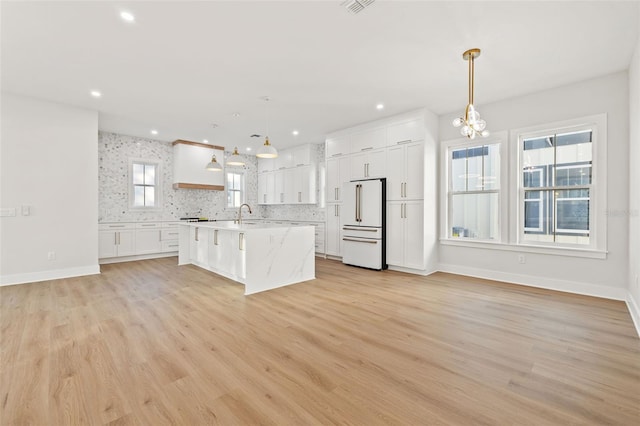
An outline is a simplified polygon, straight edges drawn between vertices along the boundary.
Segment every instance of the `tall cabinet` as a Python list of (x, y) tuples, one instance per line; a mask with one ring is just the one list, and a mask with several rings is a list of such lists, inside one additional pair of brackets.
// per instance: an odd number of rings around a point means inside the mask
[(407, 269), (424, 270), (425, 266), (425, 143), (427, 132), (424, 117), (420, 114), (392, 118), (373, 123), (369, 126), (360, 126), (352, 131), (348, 129), (329, 136), (326, 140), (327, 187), (326, 233), (327, 255), (341, 256), (341, 214), (343, 198), (342, 184), (350, 180), (383, 177), (387, 179), (387, 235), (386, 258), (389, 265)]

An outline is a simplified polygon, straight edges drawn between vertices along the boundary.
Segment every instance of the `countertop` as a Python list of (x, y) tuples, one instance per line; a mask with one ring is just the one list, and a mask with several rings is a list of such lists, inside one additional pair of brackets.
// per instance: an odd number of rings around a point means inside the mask
[(221, 221), (217, 222), (187, 222), (181, 223), (179, 225), (205, 228), (230, 230), (247, 231), (261, 229), (270, 229), (312, 226), (314, 225), (304, 225), (302, 224), (298, 225), (269, 223), (265, 223), (248, 221), (245, 223), (239, 224), (227, 221)]

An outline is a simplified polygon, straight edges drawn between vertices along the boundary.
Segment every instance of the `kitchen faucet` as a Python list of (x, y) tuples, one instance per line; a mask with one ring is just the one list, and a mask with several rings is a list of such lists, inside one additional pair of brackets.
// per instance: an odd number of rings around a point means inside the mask
[(250, 206), (247, 204), (245, 203), (239, 206), (238, 213), (237, 223), (240, 224), (242, 223), (242, 207), (245, 206), (248, 208), (249, 214), (253, 214), (252, 213)]

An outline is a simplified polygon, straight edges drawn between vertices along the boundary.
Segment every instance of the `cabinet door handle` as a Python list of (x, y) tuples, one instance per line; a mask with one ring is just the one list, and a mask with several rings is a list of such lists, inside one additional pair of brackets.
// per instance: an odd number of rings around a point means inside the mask
[(218, 230), (214, 230), (214, 245), (218, 245)]
[(158, 238), (159, 236), (158, 240), (161, 241), (162, 241), (162, 233), (159, 229), (158, 234)]
[(411, 142), (411, 139), (406, 140), (398, 141), (397, 140), (396, 144), (405, 144)]
[(244, 251), (244, 233), (239, 233), (239, 250)]
[(338, 196), (337, 194), (337, 196), (336, 201), (340, 199), (340, 188), (336, 188)]
[(196, 227), (195, 230), (195, 241), (199, 241), (199, 228)]
[(301, 192), (298, 192), (298, 201), (301, 202), (302, 202), (302, 199)]
[(362, 148), (361, 151), (364, 151), (371, 150), (374, 148), (372, 147), (365, 147), (367, 148)]
[(114, 245), (118, 245), (118, 232), (114, 232)]
[(263, 194), (263, 200), (265, 201), (263, 201), (266, 205), (266, 199), (267, 195), (265, 194)]

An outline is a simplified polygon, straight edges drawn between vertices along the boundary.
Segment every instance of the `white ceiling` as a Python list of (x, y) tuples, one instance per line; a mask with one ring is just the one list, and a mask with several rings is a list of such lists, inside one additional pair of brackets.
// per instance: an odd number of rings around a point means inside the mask
[[(255, 133), (265, 135), (268, 114), (270, 140), (278, 148), (310, 142), (322, 142), (327, 132), (423, 107), (441, 114), (463, 109), (467, 99), (467, 64), (460, 56), (465, 49), (479, 46), (483, 53), (476, 62), (476, 105), (628, 69), (638, 30), (638, 1), (562, 2), (536, 2), (378, 1), (355, 16), (341, 6), (341, 0), (307, 1), (79, 2), (1, 2), (1, 90), (98, 110), (101, 130), (169, 141), (176, 139), (203, 140), (219, 145), (257, 148), (264, 140), (248, 137)], [(121, 10), (131, 11), (137, 19), (132, 25), (119, 19)], [(93, 99), (88, 93), (94, 89), (102, 92), (102, 99)], [(385, 103), (384, 111), (374, 109), (377, 102)], [(301, 133), (296, 138), (290, 133), (296, 128)], [(259, 99), (269, 95), (271, 103)], [(152, 137), (151, 128), (160, 132)]]

